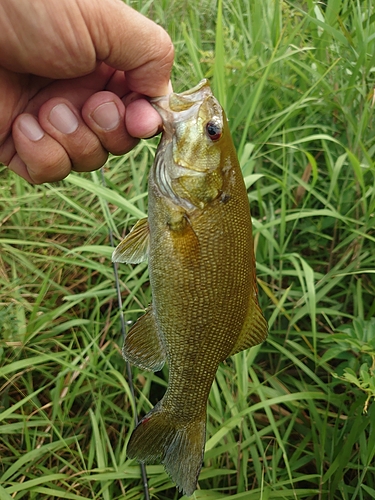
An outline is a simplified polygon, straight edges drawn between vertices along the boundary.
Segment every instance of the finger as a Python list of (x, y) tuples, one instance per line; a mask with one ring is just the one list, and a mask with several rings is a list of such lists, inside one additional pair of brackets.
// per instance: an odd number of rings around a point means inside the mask
[[(85, 75), (94, 71), (98, 61), (104, 61), (112, 67), (129, 73), (129, 85), (132, 90), (150, 96), (164, 95), (166, 92), (174, 55), (173, 45), (168, 34), (159, 26), (119, 0), (61, 0), (56, 4), (47, 0), (32, 2), (25, 0), (14, 1), (8, 0), (4, 4), (2, 13), (5, 19), (0, 34), (0, 46), (6, 46), (8, 50), (0, 52), (0, 60), (4, 66), (16, 72), (33, 74), (50, 78), (73, 78)], [(23, 45), (24, 40), (34, 40), (25, 51)]]
[(15, 155), (10, 161), (8, 167), (9, 169), (27, 181), (32, 184), (36, 184), (38, 183), (34, 182), (29, 173), (26, 165), (21, 159), (18, 155)]
[(80, 114), (69, 100), (58, 98), (53, 98), (42, 105), (39, 112), (39, 122), (44, 131), (63, 147), (70, 159), (73, 169), (79, 171), (91, 171), (100, 168), (106, 161), (108, 153), (103, 147), (98, 138), (83, 121)]
[(166, 31), (158, 25), (119, 0), (104, 1), (100, 0), (80, 0), (79, 4), (94, 46), (97, 60), (103, 61), (114, 68), (126, 71), (126, 80), (130, 89), (144, 95), (154, 97), (167, 94), (171, 68), (173, 63), (174, 55), (174, 49), (170, 38)]
[[(142, 138), (150, 138), (162, 131), (162, 120), (160, 115), (150, 103), (150, 102), (141, 95), (137, 95), (136, 98), (126, 97), (130, 101), (126, 103), (125, 125), (128, 132), (131, 136)], [(167, 95), (173, 92), (172, 84), (169, 81), (167, 89)]]
[(84, 75), (94, 70), (96, 64), (95, 51), (86, 25), (80, 10), (78, 1), (61, 0), (58, 2), (46, 0), (40, 0), (33, 2), (26, 0), (19, 0), (15, 2), (11, 0), (2, 0), (1, 4), (2, 28), (0, 32), (0, 46), (6, 46), (8, 50), (2, 50), (0, 54), (0, 61), (3, 66), (15, 72), (28, 73), (51, 78), (70, 78)]
[(31, 183), (40, 184), (44, 182), (52, 182), (60, 180), (66, 177), (71, 172), (71, 163), (67, 153), (63, 147), (43, 130), (35, 116), (30, 114), (22, 114), (14, 121), (12, 130), (15, 152), (12, 158), (7, 161), (9, 168), (20, 175)]
[(146, 99), (138, 99), (128, 104), (126, 109), (125, 122), (126, 129), (131, 136), (142, 138), (150, 138), (162, 130), (162, 121), (160, 115), (151, 105)]
[[(110, 78), (107, 82), (106, 85), (101, 88), (111, 92), (115, 94), (121, 98), (130, 92), (129, 88), (128, 88), (124, 71), (114, 70), (114, 71)], [(102, 65), (106, 66), (103, 62)]]
[[(94, 93), (105, 88), (107, 84), (115, 87), (122, 97), (127, 91), (124, 73), (113, 69), (101, 62), (92, 74), (78, 78), (53, 81), (33, 75), (12, 74), (0, 67), (0, 162), (7, 164), (14, 153), (13, 141), (10, 135), (13, 121), (20, 113), (27, 113), (37, 116), (40, 108), (45, 102), (54, 97), (60, 97), (68, 99), (77, 109), (81, 109), (85, 101)], [(112, 84), (113, 79), (117, 84)]]
[(82, 109), (82, 117), (85, 122), (92, 131), (99, 139), (103, 147), (108, 151), (116, 155), (124, 154), (128, 152), (137, 144), (138, 140), (130, 135), (125, 126), (125, 108), (124, 104), (120, 98), (111, 92), (103, 91), (95, 94), (87, 100)]

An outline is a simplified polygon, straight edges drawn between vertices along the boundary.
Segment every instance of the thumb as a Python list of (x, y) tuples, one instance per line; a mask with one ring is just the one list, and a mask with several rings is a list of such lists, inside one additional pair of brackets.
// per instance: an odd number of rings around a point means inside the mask
[(169, 94), (169, 85), (170, 73), (174, 57), (174, 49), (170, 38), (166, 31), (158, 25), (119, 0), (79, 0), (81, 15), (85, 19), (88, 31), (91, 37), (97, 60), (102, 61), (112, 67), (126, 72), (126, 79), (129, 89), (151, 97)]
[(0, 0), (0, 46), (8, 50), (0, 50), (0, 65), (9, 70), (18, 73), (29, 73), (47, 78), (60, 79), (75, 78), (92, 73), (99, 62), (103, 61), (113, 68), (125, 71), (129, 89), (153, 97), (168, 93), (168, 83), (174, 55), (173, 46), (168, 34), (159, 26), (119, 0), (36, 0), (32, 2), (28, 0)]

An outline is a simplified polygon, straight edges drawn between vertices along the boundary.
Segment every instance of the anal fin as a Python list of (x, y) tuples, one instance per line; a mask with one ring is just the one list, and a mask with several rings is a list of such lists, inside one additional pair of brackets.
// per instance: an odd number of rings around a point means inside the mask
[(161, 370), (165, 362), (166, 357), (166, 353), (163, 341), (158, 331), (152, 307), (150, 307), (143, 316), (138, 319), (138, 320), (129, 331), (126, 337), (122, 352), (125, 359), (131, 363), (143, 369), (151, 371), (156, 371)]

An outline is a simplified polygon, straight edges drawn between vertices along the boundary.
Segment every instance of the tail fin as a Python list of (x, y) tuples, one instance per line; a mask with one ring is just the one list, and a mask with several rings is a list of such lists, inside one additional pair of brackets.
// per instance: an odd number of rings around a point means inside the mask
[(172, 419), (168, 411), (163, 408), (161, 400), (139, 423), (132, 435), (128, 444), (127, 453), (130, 458), (135, 458), (144, 463), (156, 463), (161, 462), (179, 490), (188, 496), (192, 495), (197, 485), (198, 478), (202, 465), (205, 441), (206, 415), (203, 416), (203, 420), (194, 421), (186, 424), (181, 424), (178, 419)]

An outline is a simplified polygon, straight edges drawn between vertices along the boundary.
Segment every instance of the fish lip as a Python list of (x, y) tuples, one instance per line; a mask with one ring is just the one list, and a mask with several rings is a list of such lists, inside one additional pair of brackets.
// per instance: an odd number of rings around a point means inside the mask
[(208, 79), (202, 79), (196, 86), (181, 93), (172, 93), (162, 96), (150, 99), (151, 104), (160, 114), (164, 124), (176, 121), (178, 116), (180, 115), (180, 120), (186, 119), (186, 115), (190, 115), (189, 111), (197, 104), (201, 104), (207, 95), (212, 95), (212, 93)]

